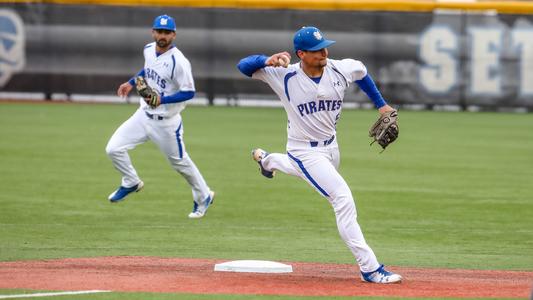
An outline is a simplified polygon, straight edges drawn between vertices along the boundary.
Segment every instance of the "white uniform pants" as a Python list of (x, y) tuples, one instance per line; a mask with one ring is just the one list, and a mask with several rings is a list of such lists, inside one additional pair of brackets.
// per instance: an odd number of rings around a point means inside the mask
[(198, 203), (202, 203), (209, 195), (210, 190), (198, 169), (185, 150), (185, 146), (183, 140), (183, 128), (180, 114), (164, 120), (150, 119), (142, 109), (138, 109), (133, 115), (118, 128), (110, 139), (106, 147), (106, 152), (112, 161), (113, 165), (122, 175), (122, 180), (121, 185), (125, 187), (131, 187), (137, 184), (141, 181), (128, 155), (128, 151), (149, 140), (153, 141), (166, 156), (172, 167), (184, 177), (192, 188), (193, 200)]
[(374, 253), (365, 240), (362, 232), (357, 220), (357, 214), (354, 199), (349, 187), (337, 170), (339, 165), (340, 159), (338, 146), (336, 141), (330, 145), (325, 147), (313, 147), (292, 149), (288, 149), (287, 154), (272, 153), (262, 160), (262, 164), (265, 169), (269, 171), (278, 170), (284, 173), (302, 178), (317, 190), (322, 195), (327, 198), (333, 208), (336, 218), (338, 230), (341, 237), (351, 251), (357, 261), (362, 272), (369, 272), (377, 270), (380, 265)]

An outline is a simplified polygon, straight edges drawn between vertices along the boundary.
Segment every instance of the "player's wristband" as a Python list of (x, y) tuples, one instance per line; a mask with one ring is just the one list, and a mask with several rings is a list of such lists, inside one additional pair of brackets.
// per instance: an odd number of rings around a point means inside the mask
[(141, 76), (144, 77), (145, 73), (144, 69), (141, 69), (135, 76), (131, 78), (128, 82), (130, 85), (135, 86), (135, 79), (137, 76)]
[(379, 109), (379, 108), (384, 106), (388, 104), (386, 102), (384, 99), (378, 89), (373, 80), (369, 74), (367, 74), (363, 79), (355, 81), (355, 82), (367, 95), (372, 101), (374, 103), (375, 107)]

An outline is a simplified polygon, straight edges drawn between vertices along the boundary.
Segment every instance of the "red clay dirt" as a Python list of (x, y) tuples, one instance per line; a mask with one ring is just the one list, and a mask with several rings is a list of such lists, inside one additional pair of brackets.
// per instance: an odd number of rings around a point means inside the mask
[(528, 298), (533, 284), (533, 272), (519, 271), (510, 271), (439, 269), (392, 267), (390, 269), (401, 274), (405, 280), (400, 284), (383, 285), (363, 283), (359, 279), (356, 265), (284, 262), (293, 266), (293, 273), (281, 274), (273, 274), (214, 272), (214, 265), (225, 260), (145, 257), (101, 257), (97, 258), (63, 259), (28, 261), (0, 262), (0, 289), (23, 289), (68, 291), (75, 290), (106, 290), (126, 292), (144, 292), (210, 294), (296, 295), (301, 296), (380, 296), (411, 297), (496, 298)]

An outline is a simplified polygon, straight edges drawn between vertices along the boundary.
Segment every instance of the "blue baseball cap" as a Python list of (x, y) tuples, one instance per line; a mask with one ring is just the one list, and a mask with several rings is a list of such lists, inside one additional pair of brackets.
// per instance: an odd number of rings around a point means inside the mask
[(315, 27), (310, 26), (308, 27), (302, 27), (294, 36), (294, 45), (295, 51), (301, 50), (308, 51), (315, 51), (323, 49), (335, 43), (335, 41), (325, 39), (319, 29)]
[(156, 17), (153, 23), (152, 29), (161, 29), (165, 30), (176, 31), (176, 26), (175, 22), (173, 18), (167, 15), (162, 15), (157, 17)]

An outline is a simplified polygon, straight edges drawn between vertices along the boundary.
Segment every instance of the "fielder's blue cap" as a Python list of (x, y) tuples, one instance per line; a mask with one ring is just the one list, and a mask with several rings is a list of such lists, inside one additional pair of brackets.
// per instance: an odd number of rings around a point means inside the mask
[(156, 17), (153, 23), (152, 29), (161, 29), (165, 30), (176, 31), (176, 26), (175, 22), (173, 18), (167, 15), (162, 15), (157, 17)]
[(335, 43), (335, 41), (325, 39), (319, 29), (315, 27), (310, 26), (308, 27), (303, 27), (298, 31), (296, 33), (294, 37), (294, 45), (295, 51), (301, 50), (308, 51), (315, 51), (323, 49)]

